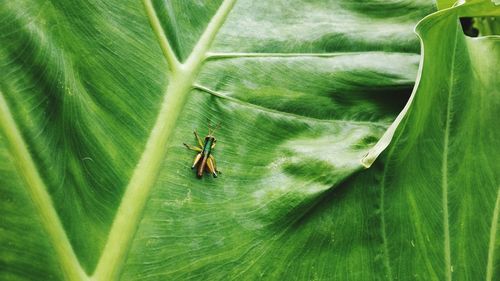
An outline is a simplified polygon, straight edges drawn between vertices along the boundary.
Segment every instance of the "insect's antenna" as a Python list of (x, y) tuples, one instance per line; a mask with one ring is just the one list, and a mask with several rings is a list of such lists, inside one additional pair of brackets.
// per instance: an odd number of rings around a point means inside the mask
[(212, 127), (209, 122), (208, 125), (208, 131), (209, 135), (213, 135), (216, 130), (220, 128), (221, 123), (220, 122), (214, 127)]
[(210, 136), (213, 132), (213, 129), (211, 125), (210, 118), (207, 118), (208, 135), (209, 134)]
[(220, 128), (221, 124), (221, 122), (220, 122), (214, 127), (216, 128), (213, 128), (211, 133), (213, 136), (213, 134), (216, 130)]
[(208, 123), (208, 135), (211, 135), (212, 134), (212, 130), (209, 119), (207, 125)]

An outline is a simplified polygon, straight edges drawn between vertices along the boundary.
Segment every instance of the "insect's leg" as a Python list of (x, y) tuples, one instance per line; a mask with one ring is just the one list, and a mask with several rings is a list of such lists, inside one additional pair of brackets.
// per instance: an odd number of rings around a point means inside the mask
[(211, 146), (211, 150), (212, 149), (215, 147), (216, 143), (216, 141), (214, 141)]
[(199, 152), (203, 151), (202, 150), (202, 148), (194, 146), (189, 145), (185, 143), (183, 143), (188, 149), (193, 150)]
[(200, 160), (202, 155), (201, 151), (200, 153), (197, 154), (194, 159), (193, 164), (191, 168), (194, 169), (197, 164)]
[(201, 147), (205, 146), (203, 145), (203, 141), (201, 139), (196, 130), (194, 130), (194, 134), (197, 140), (200, 147)]
[(213, 155), (209, 155), (209, 158), (212, 160), (214, 169), (217, 173), (221, 173), (217, 168), (215, 157)]
[(217, 177), (218, 176), (217, 173), (215, 166), (214, 159), (213, 157), (209, 157), (209, 159), (207, 161), (207, 165), (209, 172), (213, 174), (214, 177)]

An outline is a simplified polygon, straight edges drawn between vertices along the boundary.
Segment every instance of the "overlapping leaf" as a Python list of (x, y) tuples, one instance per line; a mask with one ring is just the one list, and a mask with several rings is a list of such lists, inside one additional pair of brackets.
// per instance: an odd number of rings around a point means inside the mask
[(459, 17), (484, 16), (499, 16), (500, 8), (487, 1), (472, 3), (441, 11), (427, 17), (418, 25), (417, 30), (423, 41), (424, 57), (419, 81), (415, 93), (415, 99), (393, 145), (388, 154), (380, 187), (382, 231), (385, 245), (384, 257), (389, 279), (410, 278), (414, 280), (497, 280), (500, 273), (499, 268), (498, 215), (500, 208), (500, 167), (496, 157), (500, 136), (496, 126), (500, 101), (500, 83), (497, 62), (500, 58), (500, 39), (498, 35), (478, 38), (471, 38), (464, 35), (459, 23)]

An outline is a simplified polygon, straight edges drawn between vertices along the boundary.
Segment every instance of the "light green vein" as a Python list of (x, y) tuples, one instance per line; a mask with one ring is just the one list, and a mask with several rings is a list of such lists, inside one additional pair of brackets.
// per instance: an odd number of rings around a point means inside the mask
[(442, 192), (443, 223), (444, 239), (445, 276), (447, 281), (452, 281), (450, 240), (449, 225), (448, 194), (448, 172), (449, 140), (451, 123), (452, 103), (452, 96), (454, 80), (454, 72), (456, 56), (457, 41), (459, 29), (456, 26), (454, 41), (454, 45), (452, 53), (452, 60), (450, 68), (450, 75), (448, 95), (446, 117), (446, 122), (444, 136), (443, 150), (442, 159), (443, 157), (441, 172), (442, 176), (441, 180)]
[(12, 156), (16, 159), (15, 163), (20, 174), (25, 182), (28, 193), (41, 219), (46, 232), (57, 255), (65, 280), (77, 281), (82, 280), (89, 280), (79, 263), (57, 214), (52, 201), (45, 185), (37, 170), (26, 144), (13, 118), (3, 94), (0, 91), (0, 127), (7, 140)]
[[(386, 276), (388, 280), (393, 280), (393, 276), (391, 264), (390, 262), (389, 251), (386, 226), (385, 213), (385, 193), (387, 172), (389, 168), (389, 160), (391, 159), (396, 146), (394, 144), (388, 154), (388, 159), (384, 166), (384, 170), (381, 181), (380, 198), (380, 207), (381, 231), (383, 247), (383, 264), (387, 271), (387, 276)], [(396, 141), (396, 144), (399, 139), (399, 135)]]
[[(207, 53), (207, 60), (211, 60), (229, 58), (252, 58), (281, 57), (285, 58), (304, 57), (324, 57), (328, 58), (332, 57), (345, 56), (364, 55), (369, 54), (388, 54), (385, 52), (378, 52), (380, 51), (372, 52), (368, 52), (365, 51), (361, 52), (345, 52), (323, 53), (251, 53), (245, 52), (241, 53), (237, 52), (232, 53), (216, 52), (211, 52)], [(401, 54), (406, 54), (405, 52)]]
[(197, 43), (194, 47), (192, 53), (186, 61), (185, 66), (196, 71), (207, 57), (208, 50), (216, 35), (218, 31), (227, 17), (237, 0), (224, 0), (217, 12), (209, 23), (205, 31), (202, 35)]
[(493, 213), (491, 226), (490, 230), (490, 234), (488, 254), (488, 259), (486, 271), (486, 281), (492, 281), (493, 279), (494, 270), (495, 266), (494, 262), (496, 242), (497, 233), (498, 227), (498, 223), (500, 208), (500, 186), (498, 189), (496, 202), (495, 207)]
[[(158, 116), (145, 147), (144, 151), (131, 177), (117, 212), (106, 243), (92, 279), (101, 281), (116, 280), (120, 274), (131, 245), (149, 195), (156, 180), (163, 160), (167, 152), (167, 143), (174, 129), (177, 120), (184, 106), (195, 78), (206, 57), (206, 53), (223, 23), (234, 5), (236, 0), (225, 0), (221, 5), (197, 43), (193, 49), (193, 51), (184, 64), (179, 64), (177, 69), (169, 74), (169, 84), (166, 90), (164, 99)], [(174, 55), (167, 49), (162, 50), (169, 61), (178, 61), (170, 56)], [(151, 0), (144, 0), (145, 9), (152, 9)], [(154, 26), (159, 20), (155, 18), (149, 20)], [(160, 44), (164, 44), (165, 37), (160, 35)], [(148, 12), (149, 17), (156, 17), (156, 13)], [(163, 30), (159, 29), (155, 31), (164, 34)], [(154, 29), (162, 26), (153, 27)]]
[(247, 102), (218, 92), (206, 87), (199, 84), (194, 84), (192, 88), (209, 94), (210, 94), (219, 98), (243, 105), (243, 106), (270, 113), (296, 118), (300, 118), (304, 120), (307, 120), (320, 123), (333, 123), (338, 124), (338, 123), (358, 125), (376, 126), (387, 127), (389, 123), (385, 122), (363, 121), (350, 120), (336, 119), (320, 119), (303, 115), (300, 115), (292, 113), (269, 108), (260, 106), (256, 104)]
[(149, 19), (151, 26), (157, 37), (161, 48), (169, 66), (170, 70), (173, 72), (178, 71), (180, 64), (163, 30), (160, 22), (154, 9), (153, 5), (151, 1), (143, 1), (147, 15)]

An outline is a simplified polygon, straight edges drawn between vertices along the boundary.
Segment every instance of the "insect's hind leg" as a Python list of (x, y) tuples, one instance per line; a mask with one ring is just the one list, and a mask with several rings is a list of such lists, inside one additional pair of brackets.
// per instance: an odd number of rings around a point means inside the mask
[(215, 157), (212, 155), (210, 155), (209, 158), (212, 162), (213, 164), (214, 171), (220, 174), (221, 173), (217, 168)]
[(215, 170), (215, 165), (213, 161), (214, 158), (213, 157), (209, 157), (207, 160), (207, 167), (210, 173), (214, 175), (213, 176), (215, 179), (218, 175), (217, 174), (216, 168)]

